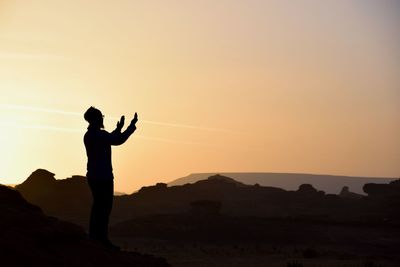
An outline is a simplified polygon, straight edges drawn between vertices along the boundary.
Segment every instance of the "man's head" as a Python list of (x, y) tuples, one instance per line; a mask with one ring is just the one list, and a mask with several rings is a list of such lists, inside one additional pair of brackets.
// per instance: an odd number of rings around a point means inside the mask
[(103, 115), (100, 110), (97, 109), (93, 107), (91, 107), (85, 112), (84, 117), (84, 119), (88, 122), (90, 126), (97, 128), (104, 128), (103, 119), (104, 116)]

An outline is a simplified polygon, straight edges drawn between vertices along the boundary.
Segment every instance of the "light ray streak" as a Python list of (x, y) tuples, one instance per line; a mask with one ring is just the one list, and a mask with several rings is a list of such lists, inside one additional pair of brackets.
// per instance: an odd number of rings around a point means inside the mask
[(0, 50), (0, 59), (9, 60), (32, 60), (53, 61), (65, 61), (69, 59), (65, 57), (58, 55), (42, 53), (19, 53), (1, 52)]
[[(38, 107), (26, 106), (11, 104), (0, 104), (0, 109), (17, 110), (36, 112), (50, 113), (64, 115), (69, 115), (83, 117), (83, 114), (79, 112), (68, 111), (56, 109), (44, 108)], [(225, 129), (212, 128), (200, 126), (180, 124), (154, 121), (150, 120), (140, 120), (141, 123), (153, 125), (180, 128), (193, 129), (207, 131), (219, 132), (232, 133), (239, 133), (234, 131)], [(120, 117), (113, 116), (109, 116), (109, 118), (116, 120), (120, 120)]]
[(86, 131), (82, 129), (69, 128), (52, 126), (48, 125), (41, 125), (27, 124), (7, 123), (0, 123), (0, 127), (3, 126), (7, 127), (11, 127), (21, 129), (30, 129), (47, 130), (58, 131), (62, 132), (79, 133), (83, 134)]
[[(31, 125), (27, 124), (23, 125), (15, 123), (0, 123), (0, 126), (11, 127), (21, 129), (43, 130), (47, 130), (61, 132), (71, 133), (84, 134), (86, 130), (74, 128), (70, 128), (58, 127), (47, 125), (35, 125), (31, 124)], [(137, 138), (154, 141), (169, 143), (183, 144), (190, 145), (196, 145), (207, 146), (208, 144), (196, 142), (184, 141), (175, 140), (171, 139), (154, 137), (145, 136), (138, 134), (134, 134), (135, 138)]]
[[(36, 130), (45, 130), (59, 132), (75, 134), (79, 134), (83, 135), (87, 129), (70, 128), (60, 127), (50, 125), (20, 124), (9, 122), (0, 122), (0, 132), (2, 127), (11, 127), (19, 129)], [(222, 148), (231, 148), (231, 146), (224, 144), (211, 144), (198, 142), (177, 140), (165, 138), (146, 136), (138, 134), (134, 134), (134, 138), (165, 143), (192, 145), (207, 147)], [(235, 147), (247, 150), (258, 150), (257, 148), (246, 146), (237, 146)]]

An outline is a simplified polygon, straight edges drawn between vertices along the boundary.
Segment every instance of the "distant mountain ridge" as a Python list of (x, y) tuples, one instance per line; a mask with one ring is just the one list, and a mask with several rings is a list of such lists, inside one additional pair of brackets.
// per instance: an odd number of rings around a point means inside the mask
[[(219, 213), (229, 216), (254, 216), (283, 218), (288, 217), (303, 217), (341, 221), (371, 221), (371, 218), (378, 220), (385, 218), (395, 222), (400, 221), (396, 215), (399, 204), (399, 179), (386, 184), (378, 183), (368, 183), (362, 186), (366, 195), (359, 195), (347, 187), (340, 188), (340, 195), (327, 193), (311, 184), (304, 183), (294, 190), (287, 190), (272, 186), (264, 186), (259, 184), (249, 185), (223, 175), (213, 175), (204, 180), (177, 186), (169, 186), (164, 183), (143, 187), (137, 192), (130, 195), (114, 196), (114, 206), (110, 221), (111, 225), (134, 218), (150, 216), (158, 214)], [(85, 176), (75, 176), (61, 180), (56, 180), (53, 173), (40, 169), (35, 171), (21, 184), (15, 188), (30, 202), (41, 207), (46, 214), (87, 227), (92, 199)]]
[(272, 173), (268, 172), (264, 173), (239, 173), (221, 172), (219, 173), (195, 173), (172, 181), (167, 184), (170, 186), (183, 185), (189, 183), (194, 183), (200, 180), (204, 180), (213, 175), (218, 174), (230, 177), (239, 182), (249, 185), (253, 185), (258, 184), (262, 186), (269, 186), (281, 188), (287, 190), (295, 190), (302, 184), (312, 184), (314, 187), (331, 194), (339, 194), (344, 186), (346, 186), (353, 192), (360, 194), (365, 194), (362, 189), (365, 183), (388, 183), (397, 179), (398, 178), (378, 177), (367, 177), (345, 176), (334, 175), (316, 174), (290, 173)]
[[(343, 248), (352, 247), (357, 254), (361, 245), (363, 251), (373, 251), (394, 257), (398, 254), (400, 217), (398, 210), (400, 203), (400, 179), (386, 183), (367, 183), (363, 185), (365, 196), (355, 193), (347, 187), (343, 187), (339, 194), (330, 194), (316, 188), (311, 184), (302, 184), (295, 190), (287, 190), (273, 186), (249, 185), (224, 175), (214, 175), (194, 183), (175, 186), (169, 186), (164, 183), (142, 187), (139, 191), (129, 195), (114, 196), (114, 205), (110, 220), (110, 236), (122, 240), (136, 239), (143, 240), (155, 238), (162, 240), (163, 247), (166, 241), (179, 243), (179, 249), (183, 248), (182, 242), (197, 246), (198, 242), (236, 244), (242, 242), (264, 243), (275, 247), (276, 243), (304, 246), (313, 243)], [(14, 250), (10, 260), (17, 256), (18, 251), (16, 247), (26, 243), (30, 237), (19, 236), (18, 242), (10, 246), (9, 242), (17, 239), (12, 237), (26, 228), (39, 238), (34, 245), (24, 246), (24, 252), (41, 252), (43, 247), (49, 248), (61, 236), (63, 240), (68, 241), (81, 256), (88, 253), (83, 247), (75, 246), (76, 242), (86, 242), (83, 229), (75, 226), (76, 231), (62, 229), (46, 224), (38, 229), (42, 234), (38, 235), (34, 221), (24, 209), (13, 216), (9, 213), (12, 201), (6, 198), (9, 191), (17, 194), (16, 190), (30, 202), (41, 207), (45, 214), (57, 217), (87, 227), (91, 202), (91, 196), (84, 176), (75, 176), (61, 180), (56, 180), (53, 173), (40, 169), (35, 171), (21, 184), (14, 189), (4, 187), (4, 194), (0, 191), (0, 205), (3, 209), (2, 229), (8, 229), (9, 234), (0, 240), (2, 251)], [(133, 261), (145, 260), (152, 264), (124, 265), (122, 266), (159, 266), (155, 264), (168, 264), (159, 259), (130, 255)], [(95, 259), (108, 266), (119, 266), (116, 264), (111, 265), (97, 255)], [(58, 260), (60, 254), (48, 253), (52, 261)], [(27, 226), (12, 232), (21, 223)], [(70, 237), (79, 235), (70, 242)], [(75, 263), (70, 266), (80, 266)]]

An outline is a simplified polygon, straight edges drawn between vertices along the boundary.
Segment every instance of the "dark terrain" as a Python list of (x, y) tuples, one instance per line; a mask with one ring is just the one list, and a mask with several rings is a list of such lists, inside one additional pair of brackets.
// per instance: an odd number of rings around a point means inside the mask
[[(225, 176), (216, 175), (197, 182), (180, 186), (171, 186), (161, 183), (154, 186), (144, 187), (136, 193), (129, 195), (115, 196), (111, 231), (112, 239), (128, 250), (149, 253), (167, 258), (169, 262), (175, 266), (208, 266), (213, 264), (219, 266), (283, 266), (298, 261), (305, 266), (399, 266), (400, 244), (400, 180), (395, 180), (385, 184), (368, 183), (363, 186), (364, 195), (351, 192), (348, 187), (343, 187), (338, 195), (326, 193), (316, 189), (311, 184), (301, 184), (297, 190), (289, 191), (280, 188), (256, 185), (247, 185)], [(63, 180), (54, 180), (54, 174), (44, 170), (37, 170), (23, 183), (16, 187), (28, 201), (40, 206), (46, 214), (74, 222), (86, 228), (91, 200), (90, 194), (84, 177), (78, 176)]]
[[(335, 194), (339, 193), (343, 186), (348, 186), (351, 191), (361, 194), (363, 194), (363, 185), (367, 183), (388, 183), (396, 179), (395, 178), (383, 177), (366, 177), (344, 176), (334, 175), (314, 174), (292, 173), (254, 173), (248, 172), (246, 173), (220, 173), (220, 174), (234, 179), (245, 184), (251, 185), (258, 184), (262, 186), (272, 186), (281, 188), (287, 190), (295, 190), (302, 184), (311, 184), (315, 187), (328, 193)], [(198, 181), (206, 179), (211, 176), (215, 175), (217, 173), (194, 173), (187, 176), (176, 179), (168, 183), (169, 186), (183, 185), (189, 183), (194, 183)]]
[(29, 203), (16, 190), (0, 185), (0, 213), (2, 218), (0, 221), (0, 242), (1, 266), (151, 266), (158, 267), (169, 266), (165, 260), (148, 255), (144, 255), (132, 252), (111, 252), (96, 244), (89, 240), (84, 230), (80, 227), (71, 223), (58, 220), (58, 219), (44, 215), (40, 208)]

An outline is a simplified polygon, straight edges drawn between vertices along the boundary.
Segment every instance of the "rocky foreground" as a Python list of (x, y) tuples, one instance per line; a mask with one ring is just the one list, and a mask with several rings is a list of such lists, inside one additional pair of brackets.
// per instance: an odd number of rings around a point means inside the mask
[(0, 184), (0, 243), (1, 265), (4, 266), (138, 266), (161, 267), (171, 266), (164, 259), (132, 252), (114, 252), (108, 251), (90, 241), (82, 228), (72, 223), (61, 221), (55, 218), (44, 215), (40, 208), (27, 202), (17, 191)]

